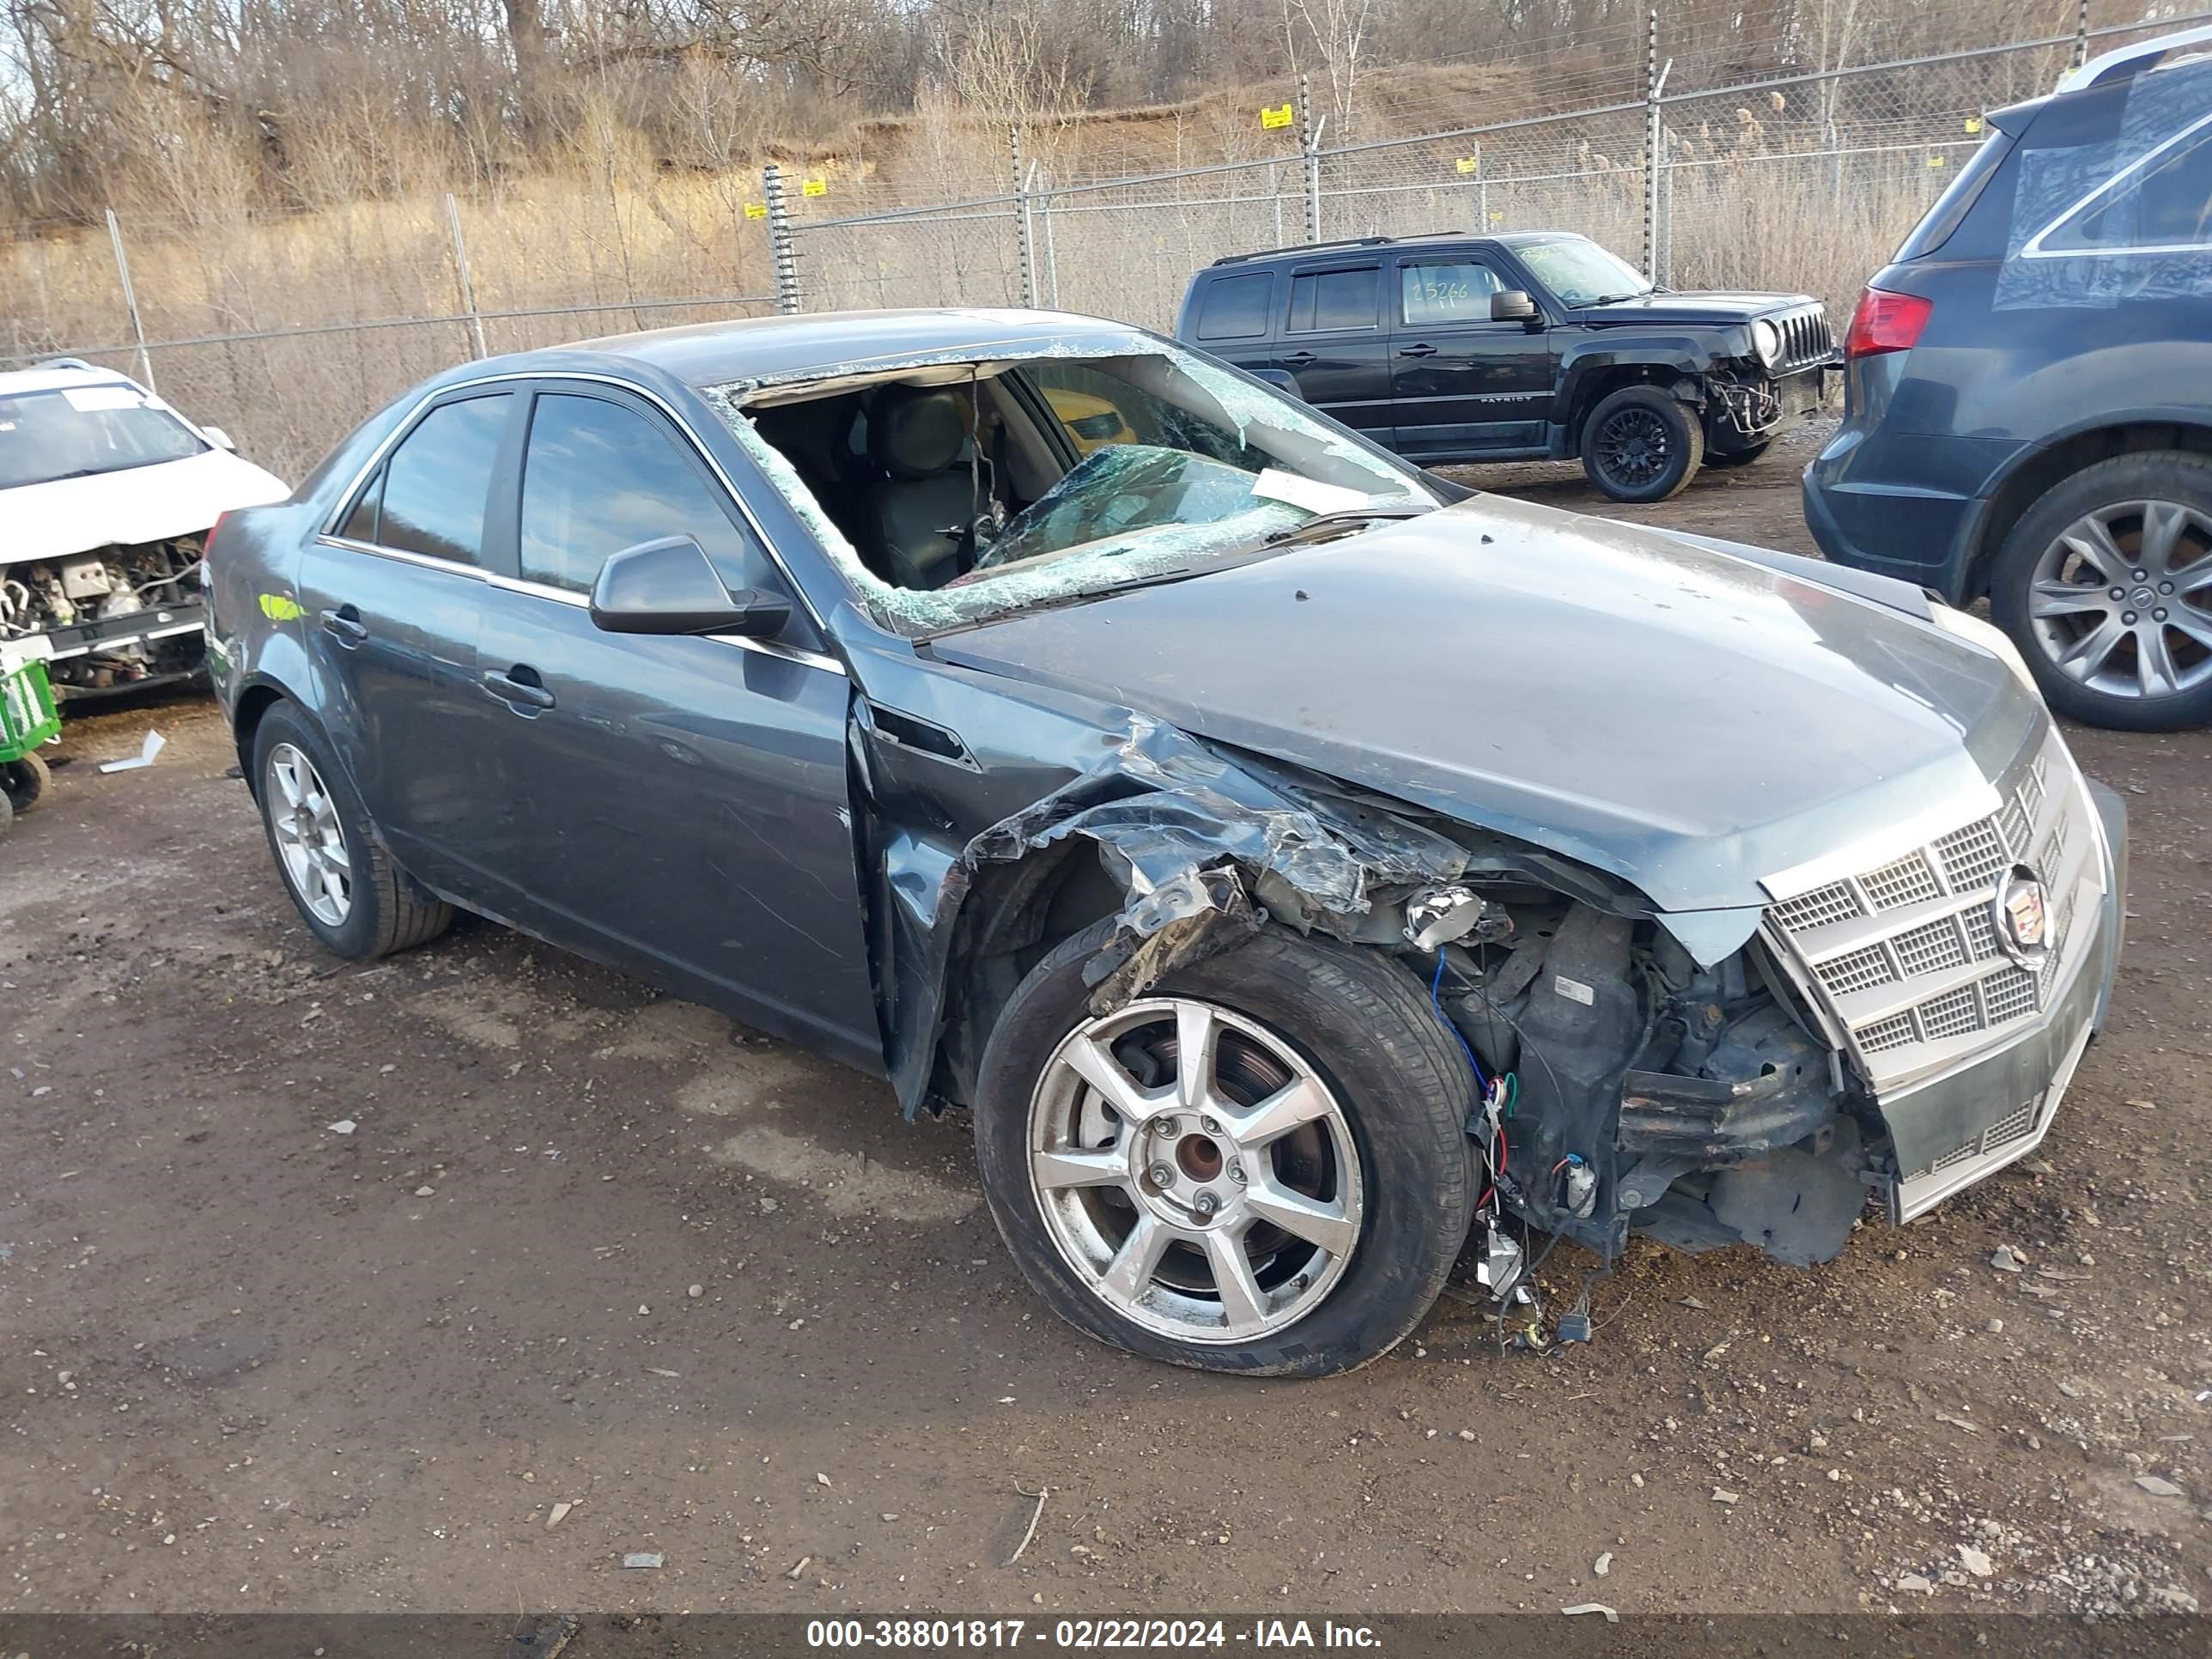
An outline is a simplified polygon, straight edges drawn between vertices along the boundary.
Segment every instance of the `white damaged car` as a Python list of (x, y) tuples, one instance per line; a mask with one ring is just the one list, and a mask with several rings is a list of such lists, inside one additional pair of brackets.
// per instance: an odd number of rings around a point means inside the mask
[(44, 655), (58, 696), (66, 700), (186, 678), (199, 672), (204, 656), (204, 610), (198, 570), (208, 534), (225, 511), (284, 500), (289, 487), (271, 474), (239, 458), (221, 429), (194, 425), (155, 394), (122, 374), (72, 359), (32, 369), (0, 373), (0, 637), (28, 655)]

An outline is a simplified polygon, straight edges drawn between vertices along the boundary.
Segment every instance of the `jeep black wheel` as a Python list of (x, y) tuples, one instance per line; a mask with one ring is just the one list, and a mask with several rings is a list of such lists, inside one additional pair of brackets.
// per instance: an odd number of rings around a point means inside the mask
[(1000, 1232), (1029, 1281), (1064, 1318), (1104, 1342), (1181, 1365), (1250, 1375), (1327, 1376), (1366, 1364), (1408, 1335), (1434, 1301), (1467, 1235), (1474, 1191), (1465, 1122), (1473, 1089), (1464, 1054), (1413, 975), (1379, 952), (1270, 931), (1233, 950), (1170, 974), (1145, 998), (1097, 1015), (1082, 970), (1109, 936), (1104, 922), (1067, 941), (1032, 969), (1000, 1017), (985, 1052), (975, 1109), (981, 1182)]
[(2016, 641), (2048, 703), (2060, 714), (2119, 731), (2172, 731), (2212, 722), (2212, 459), (2182, 452), (2142, 452), (2099, 462), (2060, 482), (2031, 506), (2006, 538), (1990, 574), (1992, 618)]
[(1685, 487), (1695, 473), (1704, 456), (1703, 431), (1692, 414), (1668, 393), (1650, 386), (1635, 386), (1615, 392), (1599, 403), (1584, 427), (1581, 453), (1588, 477), (1608, 498), (1626, 503), (1651, 503), (1667, 500)]

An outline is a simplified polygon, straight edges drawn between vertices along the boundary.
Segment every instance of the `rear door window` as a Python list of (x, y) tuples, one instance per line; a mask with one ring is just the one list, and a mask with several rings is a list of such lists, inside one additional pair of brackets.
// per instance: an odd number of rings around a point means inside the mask
[(672, 435), (642, 414), (623, 404), (587, 395), (540, 393), (532, 410), (524, 462), (520, 514), (520, 574), (526, 580), (587, 593), (611, 555), (642, 542), (686, 535), (699, 542), (726, 585), (736, 589), (773, 582), (765, 556), (735, 525), (719, 501), (720, 491), (679, 449)]
[(1379, 264), (1338, 270), (1298, 272), (1291, 281), (1288, 331), (1296, 333), (1376, 328), (1378, 322), (1380, 278)]
[(513, 394), (501, 392), (441, 404), (426, 414), (388, 458), (380, 472), (380, 501), (372, 533), (364, 535), (355, 526), (377, 484), (373, 483), (346, 525), (345, 534), (391, 548), (471, 566), (481, 564), (487, 500), (494, 466), (513, 402)]
[(1202, 341), (1237, 340), (1262, 337), (1267, 333), (1274, 274), (1264, 271), (1215, 278), (1208, 287), (1202, 299), (1196, 337)]

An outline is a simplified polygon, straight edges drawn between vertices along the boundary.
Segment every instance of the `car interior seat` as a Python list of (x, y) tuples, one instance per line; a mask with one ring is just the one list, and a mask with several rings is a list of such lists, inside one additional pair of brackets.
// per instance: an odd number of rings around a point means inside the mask
[(866, 412), (866, 448), (871, 474), (870, 502), (890, 579), (904, 587), (939, 587), (957, 575), (976, 512), (975, 482), (963, 458), (969, 435), (962, 399), (953, 389), (892, 385), (878, 390)]

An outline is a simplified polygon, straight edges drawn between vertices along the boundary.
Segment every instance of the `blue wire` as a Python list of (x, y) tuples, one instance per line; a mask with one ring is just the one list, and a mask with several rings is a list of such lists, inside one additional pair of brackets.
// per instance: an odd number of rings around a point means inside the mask
[(1438, 1018), (1453, 1033), (1465, 1053), (1475, 1079), (1486, 1097), (1491, 1085), (1470, 1044), (1456, 1025), (1443, 1011), (1441, 1005), (1441, 983), (1446, 962), (1439, 948), (1436, 969), (1431, 984), (1431, 1002)]

